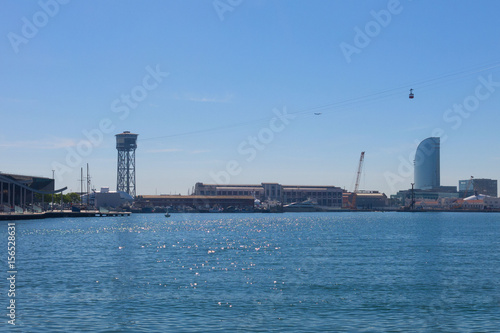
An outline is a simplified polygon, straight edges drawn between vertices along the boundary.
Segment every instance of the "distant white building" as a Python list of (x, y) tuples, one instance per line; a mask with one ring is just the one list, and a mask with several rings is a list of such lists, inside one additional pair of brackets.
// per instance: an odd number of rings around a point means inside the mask
[(97, 208), (115, 208), (120, 207), (126, 204), (131, 204), (134, 200), (131, 195), (123, 191), (110, 191), (108, 187), (102, 187), (100, 191), (95, 191), (90, 194), (87, 202), (87, 195), (82, 195), (81, 200), (82, 204), (88, 204), (89, 206), (93, 206)]
[(467, 209), (480, 209), (478, 210), (487, 209), (500, 209), (500, 198), (488, 196), (488, 195), (479, 194), (477, 195), (469, 196), (463, 200), (462, 208)]

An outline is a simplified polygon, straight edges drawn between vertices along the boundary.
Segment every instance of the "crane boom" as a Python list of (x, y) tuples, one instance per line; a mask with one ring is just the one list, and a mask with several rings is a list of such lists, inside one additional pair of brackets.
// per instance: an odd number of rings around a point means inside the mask
[[(463, 205), (471, 184), (473, 185), (473, 181), (474, 177), (472, 176), (471, 176), (468, 182), (462, 199), (457, 199), (452, 206), (452, 208), (458, 209), (462, 208), (462, 204)], [(474, 189), (474, 186), (473, 187)]]
[[(475, 177), (471, 176), (467, 184), (466, 190), (465, 190), (464, 194), (464, 198), (468, 197), (467, 196), (467, 194), (471, 185), (472, 183), (473, 185), (473, 178)], [(474, 190), (474, 187), (473, 188)]]
[(364, 160), (364, 156), (365, 152), (361, 152), (358, 168), (357, 173), (356, 181), (355, 186), (354, 193), (358, 193), (359, 188), (359, 184), (362, 170), (362, 168)]
[(360, 177), (361, 175), (365, 152), (361, 152), (361, 154), (358, 167), (356, 179), (355, 188), (352, 195), (352, 201), (350, 204), (351, 209), (356, 210), (357, 208), (356, 202), (358, 190), (359, 189)]

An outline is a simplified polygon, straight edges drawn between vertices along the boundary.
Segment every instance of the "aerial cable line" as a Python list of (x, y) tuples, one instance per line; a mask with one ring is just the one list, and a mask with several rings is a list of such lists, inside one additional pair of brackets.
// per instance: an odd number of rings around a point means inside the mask
[[(497, 62), (490, 65), (484, 67), (465, 70), (453, 73), (449, 73), (438, 77), (415, 82), (404, 85), (396, 88), (392, 88), (383, 90), (367, 95), (353, 98), (329, 104), (312, 108), (303, 111), (299, 111), (290, 114), (296, 114), (320, 110), (337, 106), (342, 106), (345, 104), (352, 104), (356, 102), (369, 101), (385, 98), (393, 95), (397, 95), (401, 94), (401, 89), (410, 86), (420, 88), (422, 88), (434, 85), (434, 83), (429, 83), (447, 78), (458, 79), (464, 77), (482, 72), (487, 70), (496, 68), (500, 67), (500, 63)], [(458, 75), (462, 75), (460, 77), (454, 78), (453, 77)]]
[[(445, 74), (432, 78), (405, 84), (397, 87), (378, 91), (364, 96), (355, 97), (342, 100), (328, 104), (287, 113), (291, 115), (302, 115), (306, 116), (312, 113), (312, 112), (334, 108), (338, 111), (357, 104), (375, 101), (385, 99), (389, 97), (402, 94), (402, 90), (410, 87), (420, 89), (436, 85), (440, 82), (442, 84), (448, 81), (461, 79), (461, 78), (500, 67), (500, 62), (496, 61), (491, 63), (485, 64), (480, 67), (475, 67)], [(222, 130), (239, 127), (255, 123), (269, 122), (270, 116), (262, 118), (220, 126), (176, 134), (140, 139), (140, 141), (152, 140), (187, 136), (207, 133)]]

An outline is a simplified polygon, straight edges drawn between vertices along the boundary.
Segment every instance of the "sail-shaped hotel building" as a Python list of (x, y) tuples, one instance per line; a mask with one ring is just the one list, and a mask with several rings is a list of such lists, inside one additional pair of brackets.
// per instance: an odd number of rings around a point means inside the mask
[(440, 186), (440, 137), (429, 137), (421, 142), (418, 146), (417, 149), (414, 162), (414, 175), (415, 189), (427, 190), (439, 188)]

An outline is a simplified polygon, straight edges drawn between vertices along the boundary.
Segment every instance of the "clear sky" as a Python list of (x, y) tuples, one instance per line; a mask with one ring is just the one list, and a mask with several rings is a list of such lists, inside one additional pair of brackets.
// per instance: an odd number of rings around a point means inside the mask
[[(500, 179), (500, 144), (500, 84), (499, 1), (432, 1), (428, 0), (374, 1), (213, 0), (203, 1), (33, 1), (1, 0), (0, 21), (0, 171), (51, 177), (55, 169), (56, 186), (79, 191), (80, 168), (89, 163), (93, 186), (116, 188), (116, 163), (115, 134), (128, 130), (139, 135), (136, 157), (137, 194), (186, 193), (198, 182), (260, 183), (265, 182), (304, 185), (334, 185), (353, 190), (360, 153), (366, 151), (360, 189), (384, 191), (388, 195), (409, 187), (413, 179), (412, 162), (417, 143), (430, 136), (441, 136), (441, 185), (458, 185), (458, 180), (471, 177)], [(415, 99), (408, 99), (409, 89), (414, 88)]]

